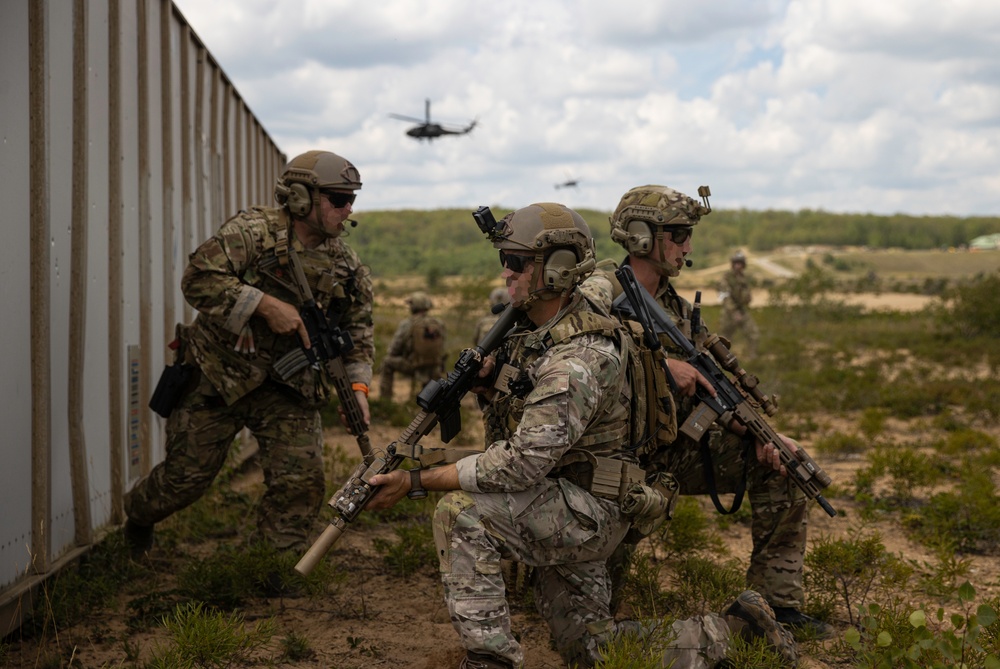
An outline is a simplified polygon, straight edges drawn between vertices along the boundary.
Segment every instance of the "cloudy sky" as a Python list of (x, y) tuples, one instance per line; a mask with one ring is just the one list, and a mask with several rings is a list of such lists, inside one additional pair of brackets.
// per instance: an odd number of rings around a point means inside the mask
[[(365, 185), (356, 209), (467, 207), (488, 204), (516, 207), (547, 199), (600, 210), (612, 210), (623, 192), (636, 184), (661, 183), (695, 196), (698, 185), (710, 184), (716, 208), (822, 209), (840, 212), (1000, 215), (1000, 2), (975, 0), (507, 0), (498, 3), (463, 0), (381, 0), (369, 3), (340, 0), (174, 0), (282, 150), (290, 156), (312, 148), (327, 148), (348, 157), (359, 167)], [(455, 125), (479, 120), (472, 134), (426, 142), (405, 136), (411, 124), (389, 117), (391, 113), (423, 117), (425, 98), (430, 98), (433, 121)], [(580, 180), (576, 188), (554, 188), (569, 179)]]

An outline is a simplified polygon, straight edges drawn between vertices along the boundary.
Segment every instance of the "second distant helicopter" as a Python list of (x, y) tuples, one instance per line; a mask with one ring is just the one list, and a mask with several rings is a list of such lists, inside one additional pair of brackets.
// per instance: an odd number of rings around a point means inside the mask
[(419, 140), (427, 139), (429, 141), (445, 135), (465, 135), (472, 131), (477, 124), (476, 120), (471, 121), (466, 127), (447, 127), (441, 124), (431, 122), (430, 113), (430, 99), (425, 99), (425, 120), (393, 113), (389, 117), (401, 120), (413, 122), (420, 124), (406, 130), (407, 135)]

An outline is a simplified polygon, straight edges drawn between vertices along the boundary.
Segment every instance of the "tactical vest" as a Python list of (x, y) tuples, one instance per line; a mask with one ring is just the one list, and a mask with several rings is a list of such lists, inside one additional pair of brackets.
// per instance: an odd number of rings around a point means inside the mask
[(414, 368), (441, 366), (443, 360), (445, 341), (444, 325), (440, 320), (425, 313), (413, 315), (411, 320), (412, 354), (412, 363)]
[[(298, 337), (273, 333), (263, 318), (251, 317), (241, 334), (229, 331), (222, 320), (200, 314), (186, 333), (196, 360), (203, 373), (227, 403), (231, 404), (268, 380), (289, 387), (310, 404), (321, 405), (329, 400), (331, 389), (325, 372), (307, 367), (287, 380), (282, 380), (272, 367), (273, 362), (300, 346)], [(287, 266), (287, 257), (291, 232), (287, 214), (281, 209), (254, 208), (241, 212), (226, 223), (239, 222), (243, 238), (256, 244), (247, 251), (252, 255), (239, 277), (242, 282), (297, 307), (303, 305), (300, 292)], [(306, 249), (298, 244), (296, 251), (316, 302), (325, 312), (331, 304), (342, 313), (351, 302), (359, 298), (354, 276), (362, 268), (348, 266), (338, 240), (330, 240), (314, 249)], [(238, 350), (237, 341), (248, 336), (253, 343), (252, 350)]]
[[(615, 338), (619, 345), (624, 363), (628, 361), (630, 354), (630, 342), (615, 319), (594, 312), (577, 310), (567, 315), (547, 330), (511, 335), (498, 356), (497, 365), (508, 378), (505, 382), (508, 391), (501, 393), (487, 408), (484, 415), (488, 443), (509, 439), (520, 421), (526, 398), (534, 387), (527, 370), (552, 346), (588, 334), (598, 334)], [(631, 388), (624, 380), (624, 375), (611, 391), (618, 397), (584, 434), (571, 450), (581, 449), (600, 456), (610, 456), (628, 452), (629, 416), (631, 405)]]

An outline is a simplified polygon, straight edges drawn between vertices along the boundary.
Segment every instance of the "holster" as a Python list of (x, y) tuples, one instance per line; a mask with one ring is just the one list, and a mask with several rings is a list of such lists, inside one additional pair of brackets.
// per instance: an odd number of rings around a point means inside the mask
[[(187, 391), (195, 371), (196, 366), (184, 362), (182, 337), (178, 337), (171, 345), (177, 352), (174, 363), (165, 367), (158, 381), (148, 405), (154, 412), (164, 418), (168, 418), (177, 404)], [(178, 326), (178, 335), (181, 331), (181, 326)]]

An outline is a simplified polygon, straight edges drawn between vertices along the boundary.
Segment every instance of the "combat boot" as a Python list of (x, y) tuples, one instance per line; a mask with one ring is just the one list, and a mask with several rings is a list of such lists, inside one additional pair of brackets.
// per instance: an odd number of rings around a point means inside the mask
[(797, 640), (822, 640), (834, 637), (835, 631), (832, 625), (803, 613), (793, 607), (772, 607), (777, 621), (790, 630)]
[(128, 518), (123, 528), (123, 535), (125, 543), (134, 559), (141, 558), (152, 549), (154, 537), (154, 525), (141, 525)]
[(726, 621), (731, 631), (748, 641), (757, 638), (764, 638), (792, 667), (796, 666), (798, 657), (797, 647), (790, 631), (777, 622), (773, 611), (762, 595), (752, 590), (747, 590), (742, 593), (724, 613)]
[(512, 664), (509, 662), (491, 655), (485, 655), (471, 651), (467, 651), (466, 657), (460, 662), (459, 669), (514, 669)]

